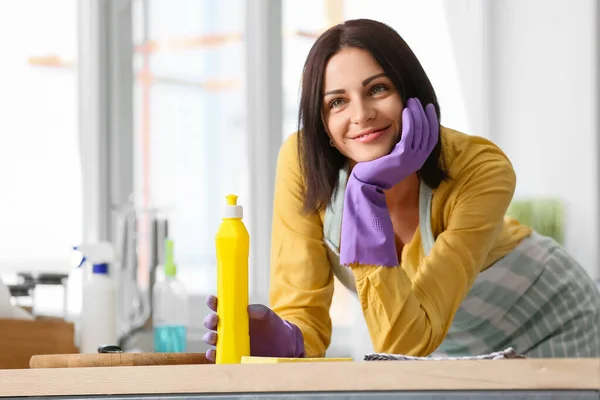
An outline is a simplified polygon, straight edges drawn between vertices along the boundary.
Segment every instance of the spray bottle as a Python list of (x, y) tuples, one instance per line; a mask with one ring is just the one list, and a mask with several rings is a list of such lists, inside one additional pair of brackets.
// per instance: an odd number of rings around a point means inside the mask
[(81, 326), (81, 353), (98, 353), (98, 346), (117, 343), (116, 319), (116, 290), (115, 285), (109, 274), (109, 265), (116, 260), (116, 253), (112, 245), (106, 241), (92, 244), (83, 244), (76, 247), (84, 256), (80, 266), (89, 263), (91, 267), (91, 274), (88, 279), (84, 279), (82, 303)]
[(216, 236), (217, 277), (218, 281), (217, 294), (218, 298), (217, 309), (219, 320), (217, 329), (218, 337), (216, 352), (216, 364), (240, 364), (242, 356), (250, 356), (249, 320), (247, 309), (249, 300), (248, 283), (249, 234), (242, 220), (243, 216), (243, 208), (237, 204), (237, 195), (230, 194), (226, 198), (227, 202), (221, 224)]
[(177, 280), (177, 269), (174, 262), (173, 249), (174, 244), (172, 240), (166, 238), (164, 242), (164, 281), (156, 282), (153, 288), (153, 318), (154, 348), (155, 352), (185, 352), (187, 343), (188, 307), (188, 301), (185, 286), (182, 282)]

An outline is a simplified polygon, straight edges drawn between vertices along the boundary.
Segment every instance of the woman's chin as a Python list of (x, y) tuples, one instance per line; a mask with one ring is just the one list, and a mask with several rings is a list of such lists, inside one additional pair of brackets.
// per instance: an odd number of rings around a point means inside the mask
[(390, 150), (386, 148), (379, 149), (373, 149), (367, 152), (366, 151), (360, 152), (356, 152), (358, 153), (352, 156), (354, 157), (350, 157), (355, 163), (372, 161), (382, 157), (389, 154)]

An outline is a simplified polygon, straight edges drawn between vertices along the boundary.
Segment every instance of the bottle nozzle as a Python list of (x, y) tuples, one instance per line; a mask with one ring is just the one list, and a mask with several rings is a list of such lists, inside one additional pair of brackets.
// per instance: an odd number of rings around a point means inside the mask
[(227, 205), (237, 205), (237, 200), (238, 196), (234, 194), (229, 194), (227, 197), (226, 195)]
[(72, 248), (82, 253), (82, 258), (78, 268), (82, 266), (88, 260), (92, 265), (99, 264), (105, 264), (114, 262), (118, 258), (115, 250), (112, 244), (108, 242), (99, 242), (95, 243), (85, 243)]
[(168, 238), (165, 238), (164, 245), (164, 268), (165, 276), (173, 277), (176, 276), (176, 272), (177, 270), (176, 265), (174, 261), (174, 257), (173, 250), (174, 244), (172, 240)]

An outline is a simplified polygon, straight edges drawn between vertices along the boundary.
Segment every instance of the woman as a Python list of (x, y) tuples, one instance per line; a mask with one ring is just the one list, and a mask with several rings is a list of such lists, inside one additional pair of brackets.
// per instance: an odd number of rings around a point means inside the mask
[[(249, 306), (251, 355), (290, 357), (323, 356), (331, 340), (330, 310), (334, 275), (349, 289), (357, 293), (375, 351), (425, 357), (433, 352), (455, 356), (481, 354), (511, 348), (529, 357), (600, 357), (600, 293), (583, 269), (552, 239), (539, 235), (530, 228), (504, 216), (513, 196), (516, 180), (510, 161), (492, 142), (439, 126), (440, 110), (433, 87), (415, 55), (397, 33), (384, 24), (368, 20), (354, 20), (330, 28), (315, 43), (308, 56), (303, 73), (298, 135), (292, 135), (282, 146), (278, 162), (273, 215), (270, 299), (272, 310), (262, 305)], [(204, 320), (207, 328), (215, 331), (218, 317), (212, 313)], [(204, 341), (214, 345), (218, 337), (210, 331)], [(210, 308), (216, 311), (216, 298), (206, 299)], [(214, 349), (206, 355), (214, 360)]]

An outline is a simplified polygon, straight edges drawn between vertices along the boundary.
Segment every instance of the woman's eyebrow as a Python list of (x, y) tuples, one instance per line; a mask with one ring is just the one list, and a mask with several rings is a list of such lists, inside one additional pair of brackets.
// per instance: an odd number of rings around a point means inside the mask
[(332, 90), (324, 93), (323, 96), (324, 97), (328, 95), (335, 94), (341, 94), (345, 93), (345, 90), (343, 89), (335, 89), (337, 90)]
[(366, 86), (367, 85), (372, 81), (375, 79), (380, 78), (378, 77), (386, 76), (386, 73), (384, 72), (372, 76), (366, 79), (362, 82), (362, 86)]

